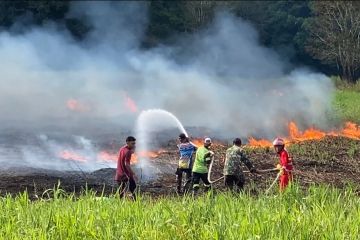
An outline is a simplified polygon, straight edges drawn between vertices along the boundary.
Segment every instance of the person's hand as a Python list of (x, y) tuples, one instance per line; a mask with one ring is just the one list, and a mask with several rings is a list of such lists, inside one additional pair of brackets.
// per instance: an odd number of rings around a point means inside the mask
[(276, 169), (278, 169), (280, 174), (283, 174), (284, 170), (284, 168), (279, 164), (277, 164)]

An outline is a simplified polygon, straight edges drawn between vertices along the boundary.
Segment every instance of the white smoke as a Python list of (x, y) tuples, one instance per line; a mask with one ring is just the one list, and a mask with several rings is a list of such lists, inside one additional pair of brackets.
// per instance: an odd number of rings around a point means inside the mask
[[(140, 45), (147, 27), (147, 3), (135, 2), (75, 2), (68, 15), (86, 18), (93, 29), (83, 42), (75, 41), (67, 31), (52, 24), (33, 28), (20, 35), (4, 32), (0, 32), (0, 46), (1, 72), (0, 91), (1, 126), (21, 125), (25, 129), (40, 128), (44, 126), (81, 127), (94, 132), (93, 122), (105, 128), (108, 123), (117, 123), (132, 128), (137, 115), (129, 111), (124, 105), (124, 98), (126, 94), (133, 98), (140, 109), (163, 108), (175, 114), (185, 126), (205, 126), (222, 132), (224, 136), (251, 136), (272, 137), (285, 129), (289, 120), (296, 120), (303, 126), (313, 125), (327, 126), (326, 114), (330, 109), (329, 105), (333, 87), (330, 80), (322, 74), (312, 72), (306, 69), (296, 69), (289, 73), (284, 70), (288, 67), (277, 53), (259, 44), (259, 37), (254, 27), (249, 23), (226, 12), (219, 12), (209, 27), (191, 36), (179, 36), (177, 44), (166, 47), (162, 46), (148, 50), (143, 50)], [(68, 99), (75, 99), (86, 107), (86, 111), (74, 112), (67, 107)]]

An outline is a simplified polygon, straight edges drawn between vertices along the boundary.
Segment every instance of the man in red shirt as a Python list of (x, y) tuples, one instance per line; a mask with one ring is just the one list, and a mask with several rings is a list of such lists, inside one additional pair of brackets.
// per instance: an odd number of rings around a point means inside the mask
[(123, 198), (127, 189), (127, 188), (131, 191), (133, 199), (134, 200), (136, 200), (135, 190), (136, 188), (136, 183), (135, 181), (136, 177), (130, 166), (131, 155), (134, 153), (135, 149), (136, 139), (132, 136), (128, 136), (126, 139), (126, 145), (120, 148), (119, 153), (119, 155), (117, 165), (117, 169), (115, 177), (115, 181), (119, 184), (119, 188), (120, 198)]
[(285, 148), (285, 144), (284, 140), (280, 138), (276, 138), (273, 142), (273, 145), (275, 150), (279, 156), (280, 158), (280, 164), (277, 165), (277, 168), (281, 171), (280, 180), (280, 190), (283, 191), (288, 185), (292, 180), (293, 177), (292, 172), (293, 168), (292, 164), (292, 160)]

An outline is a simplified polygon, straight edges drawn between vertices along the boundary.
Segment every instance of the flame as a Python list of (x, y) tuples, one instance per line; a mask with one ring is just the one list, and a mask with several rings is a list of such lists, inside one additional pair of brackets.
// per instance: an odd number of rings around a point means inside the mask
[(126, 108), (130, 110), (131, 112), (136, 113), (137, 111), (137, 106), (134, 101), (135, 100), (131, 99), (125, 92), (125, 104)]
[(161, 149), (157, 151), (141, 151), (137, 153), (133, 154), (132, 155), (131, 159), (131, 163), (135, 164), (138, 163), (140, 157), (141, 158), (149, 158), (153, 159), (156, 158), (162, 153), (166, 152), (165, 150)]
[(360, 139), (360, 126), (359, 126), (354, 123), (350, 122), (346, 122), (345, 125), (345, 127), (342, 132), (342, 135), (347, 137), (349, 138), (356, 139)]
[(269, 141), (264, 139), (257, 140), (252, 137), (251, 137), (247, 140), (249, 141), (248, 145), (256, 147), (271, 147), (272, 145), (273, 144)]
[(321, 139), (326, 136), (326, 133), (321, 131), (314, 128), (310, 128), (304, 131), (304, 133), (301, 133), (298, 129), (298, 128), (294, 122), (290, 122), (288, 127), (289, 129), (289, 135), (291, 140), (301, 141), (310, 140), (317, 140)]
[(193, 139), (195, 140), (190, 141), (198, 147), (203, 146), (204, 142), (202, 139)]
[[(202, 139), (194, 139), (190, 141), (198, 147), (200, 147), (204, 145), (204, 140)], [(212, 145), (215, 146), (213, 145), (218, 146), (224, 146), (222, 142), (221, 144), (221, 142), (212, 140)]]
[(101, 151), (97, 156), (98, 161), (103, 162), (117, 162), (118, 158), (118, 155), (117, 154), (113, 154), (105, 151)]
[(69, 99), (66, 104), (68, 109), (72, 111), (81, 112), (85, 112), (90, 110), (90, 108), (77, 100), (73, 99)]
[[(354, 123), (350, 122), (346, 122), (344, 128), (336, 131), (324, 132), (320, 130), (313, 127), (307, 129), (303, 132), (299, 131), (299, 130), (295, 122), (290, 122), (288, 126), (289, 136), (284, 138), (286, 144), (294, 142), (300, 142), (308, 140), (319, 140), (327, 136), (341, 136), (358, 140), (360, 140), (360, 126)], [(271, 147), (272, 143), (268, 140), (264, 139), (257, 140), (251, 137), (247, 140), (249, 141), (248, 145), (255, 147)]]
[[(134, 164), (138, 163), (138, 159), (139, 157), (152, 158), (152, 159), (157, 157), (162, 153), (166, 152), (165, 150), (161, 149), (157, 151), (144, 151), (140, 152), (137, 154), (132, 154), (131, 160), (130, 164)], [(89, 160), (85, 157), (79, 154), (72, 151), (66, 150), (64, 150), (59, 153), (59, 157), (66, 160), (69, 160), (81, 162), (86, 162)], [(97, 161), (100, 162), (108, 162), (113, 163), (118, 161), (118, 154), (111, 153), (106, 151), (102, 151), (97, 154)]]
[(59, 157), (66, 160), (69, 160), (81, 162), (87, 162), (87, 161), (86, 157), (80, 155), (74, 152), (66, 150), (59, 152)]
[[(150, 158), (155, 158), (159, 156), (162, 153), (166, 152), (165, 150), (161, 149), (157, 151), (143, 151), (136, 154), (132, 154), (130, 163), (133, 164), (134, 164), (138, 163), (139, 159), (139, 157)], [(110, 153), (106, 151), (102, 151), (98, 154), (97, 158), (99, 162), (117, 162), (118, 160), (118, 154), (116, 154)]]

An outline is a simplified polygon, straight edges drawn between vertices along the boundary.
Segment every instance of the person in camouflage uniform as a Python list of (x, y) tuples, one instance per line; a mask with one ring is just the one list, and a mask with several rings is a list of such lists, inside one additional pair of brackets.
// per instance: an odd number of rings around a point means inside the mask
[(251, 162), (247, 157), (241, 147), (241, 138), (236, 138), (233, 142), (233, 146), (226, 150), (226, 156), (224, 168), (224, 173), (225, 187), (231, 190), (233, 190), (234, 185), (236, 185), (238, 189), (237, 191), (239, 192), (243, 189), (245, 182), (245, 177), (243, 172), (241, 168), (242, 163), (244, 163), (250, 171), (252, 173), (256, 173), (257, 171)]

